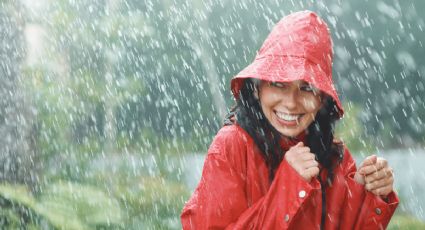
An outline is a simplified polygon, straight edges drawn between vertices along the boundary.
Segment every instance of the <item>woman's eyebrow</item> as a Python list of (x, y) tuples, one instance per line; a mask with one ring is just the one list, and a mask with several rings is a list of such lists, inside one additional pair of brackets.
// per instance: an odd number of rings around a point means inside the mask
[(308, 86), (312, 86), (312, 84), (306, 83), (301, 83), (300, 82), (299, 87)]

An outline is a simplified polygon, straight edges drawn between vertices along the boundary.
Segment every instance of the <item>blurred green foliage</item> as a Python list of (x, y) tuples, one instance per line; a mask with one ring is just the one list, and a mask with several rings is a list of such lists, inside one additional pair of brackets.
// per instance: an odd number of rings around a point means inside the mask
[(117, 202), (98, 189), (76, 184), (65, 183), (57, 183), (45, 188), (46, 189), (39, 197), (35, 198), (24, 186), (4, 184), (0, 186), (0, 197), (2, 201), (3, 211), (6, 215), (1, 215), (2, 223), (2, 228), (11, 229), (18, 226), (21, 228), (28, 226), (33, 226), (33, 228), (40, 229), (45, 225), (57, 229), (94, 229), (104, 226), (108, 227), (117, 226), (122, 223), (122, 218), (121, 209)]
[(351, 153), (353, 154), (368, 155), (376, 151), (376, 148), (373, 148), (372, 141), (368, 139), (363, 126), (360, 121), (359, 117), (361, 110), (360, 106), (356, 105), (352, 103), (348, 103), (344, 105), (345, 110), (344, 118), (338, 122), (336, 128), (335, 135), (343, 141), (345, 145), (349, 147)]
[[(147, 229), (168, 228), (177, 229), (180, 225), (178, 217), (184, 198), (188, 198), (188, 190), (180, 184), (160, 177), (141, 177), (133, 181), (115, 181), (107, 194), (99, 185), (85, 185), (67, 182), (60, 182), (42, 187), (40, 193), (34, 196), (27, 190), (26, 186), (5, 184), (0, 186), (0, 203), (2, 207), (0, 214), (0, 223), (3, 229), (10, 229), (32, 227), (36, 229), (125, 229), (138, 229), (142, 226)], [(98, 180), (105, 179), (98, 176)]]
[(425, 223), (411, 216), (407, 215), (395, 215), (391, 220), (389, 224), (387, 229), (390, 230), (394, 230), (398, 229), (403, 230), (418, 230), (425, 229)]

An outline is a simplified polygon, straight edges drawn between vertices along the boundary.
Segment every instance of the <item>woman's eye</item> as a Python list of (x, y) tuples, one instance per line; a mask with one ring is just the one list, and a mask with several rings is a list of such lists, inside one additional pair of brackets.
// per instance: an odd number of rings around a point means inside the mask
[(284, 88), (287, 86), (283, 83), (277, 82), (270, 82), (270, 85), (274, 87), (280, 88)]
[(304, 85), (306, 86), (302, 86), (301, 85), (300, 90), (308, 92), (317, 92), (317, 89), (312, 86), (308, 85)]

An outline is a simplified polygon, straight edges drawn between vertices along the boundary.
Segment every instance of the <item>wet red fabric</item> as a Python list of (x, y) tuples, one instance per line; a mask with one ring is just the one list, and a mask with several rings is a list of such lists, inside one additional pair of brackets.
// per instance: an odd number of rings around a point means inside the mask
[(343, 109), (332, 80), (332, 42), (328, 27), (324, 21), (317, 16), (314, 12), (308, 11), (303, 11), (288, 15), (279, 21), (266, 39), (256, 56), (254, 61), (233, 78), (231, 82), (231, 86), (233, 94), (237, 98), (245, 78), (254, 78), (267, 81), (284, 82), (288, 82), (298, 80), (303, 80), (310, 83), (333, 98), (337, 105), (340, 117), (343, 115)]
[[(320, 229), (321, 207), (321, 185), (315, 177), (309, 184), (283, 159), (271, 184), (268, 180), (269, 176), (267, 167), (258, 149), (250, 136), (238, 124), (224, 127), (219, 131), (209, 149), (206, 158), (201, 179), (198, 186), (190, 199), (185, 205), (181, 217), (183, 229), (311, 229)], [(327, 212), (325, 229), (354, 229), (358, 230), (377, 229), (385, 229), (398, 204), (398, 199), (394, 192), (389, 194), (387, 202), (365, 190), (363, 185), (357, 184), (353, 178), (356, 171), (355, 163), (348, 150), (345, 149), (342, 163), (336, 167), (334, 180), (331, 186), (326, 188), (326, 202)]]

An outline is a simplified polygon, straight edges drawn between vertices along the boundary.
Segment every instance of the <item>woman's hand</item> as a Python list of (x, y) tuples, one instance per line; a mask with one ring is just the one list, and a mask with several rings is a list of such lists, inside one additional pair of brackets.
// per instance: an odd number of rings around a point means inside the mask
[(319, 163), (315, 159), (315, 154), (311, 153), (309, 147), (304, 146), (303, 142), (299, 142), (299, 143), (292, 147), (285, 153), (284, 158), (307, 182), (310, 182), (312, 178), (317, 176), (319, 173)]
[(353, 179), (358, 183), (365, 185), (365, 189), (371, 192), (376, 195), (378, 195), (384, 198), (393, 191), (393, 186), (394, 180), (393, 173), (393, 169), (388, 166), (388, 162), (383, 158), (375, 156), (377, 155), (373, 155), (366, 158), (360, 166)]

